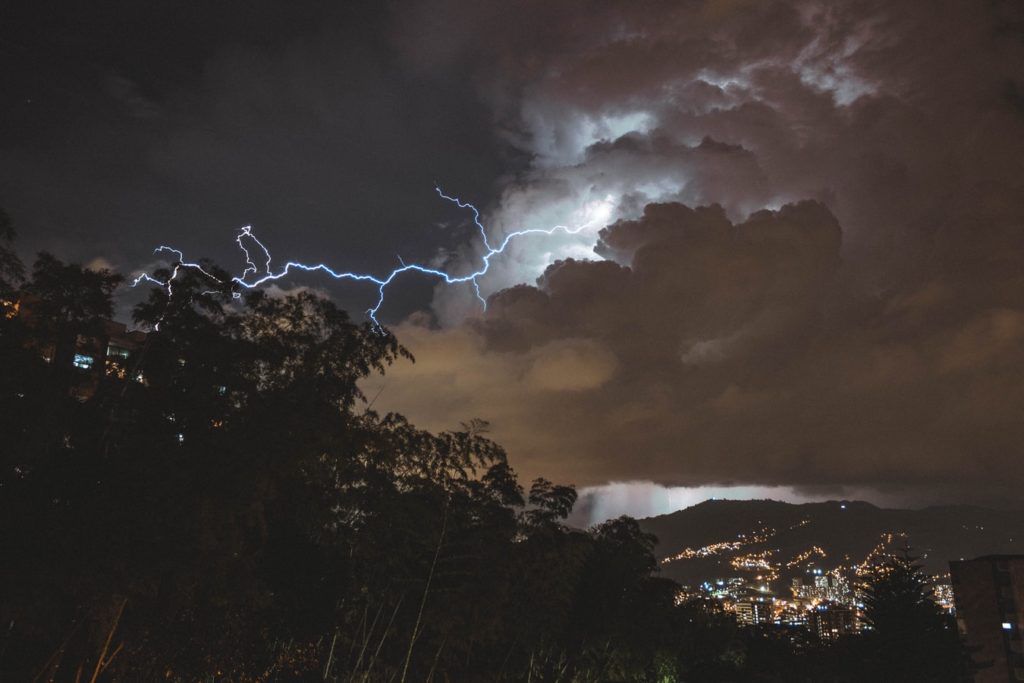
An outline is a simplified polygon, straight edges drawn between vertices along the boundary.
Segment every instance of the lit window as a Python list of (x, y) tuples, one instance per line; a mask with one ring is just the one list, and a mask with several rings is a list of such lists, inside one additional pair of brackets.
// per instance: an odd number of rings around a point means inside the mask
[(73, 365), (77, 368), (87, 370), (93, 368), (94, 359), (92, 356), (76, 353), (73, 360)]
[(5, 311), (5, 316), (7, 319), (11, 319), (17, 316), (20, 309), (20, 302), (16, 301), (13, 302), (8, 300), (0, 300), (0, 310)]
[(122, 380), (126, 378), (126, 372), (124, 368), (120, 366), (117, 362), (108, 358), (106, 362), (106, 374), (109, 376), (115, 377)]
[(127, 359), (130, 355), (130, 351), (126, 348), (113, 345), (109, 345), (107, 351), (107, 357), (113, 357)]
[(1010, 631), (1014, 628), (1013, 627), (1012, 623), (1008, 622), (1002, 622), (1002, 629), (1006, 631)]

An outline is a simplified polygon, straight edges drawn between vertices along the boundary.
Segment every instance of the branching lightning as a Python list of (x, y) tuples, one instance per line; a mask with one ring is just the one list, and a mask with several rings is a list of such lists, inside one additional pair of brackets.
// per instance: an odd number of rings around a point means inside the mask
[[(497, 247), (491, 245), (477, 208), (472, 204), (446, 194), (439, 188), (434, 188), (439, 196), (461, 208), (470, 210), (486, 251), (481, 258), (481, 265), (477, 270), (463, 275), (454, 275), (444, 270), (416, 264), (406, 264), (399, 255), (400, 266), (382, 277), (364, 273), (340, 272), (323, 263), (312, 264), (290, 261), (275, 272), (272, 268), (272, 257), (267, 247), (254, 235), (251, 226), (242, 227), (235, 240), (244, 256), (246, 266), (241, 274), (231, 278), (230, 282), (246, 289), (254, 289), (287, 276), (293, 271), (322, 272), (334, 279), (371, 282), (377, 286), (378, 296), (375, 304), (365, 312), (376, 327), (381, 327), (376, 316), (384, 303), (388, 286), (401, 274), (412, 271), (439, 278), (449, 285), (470, 284), (485, 311), (487, 303), (481, 292), (479, 279), (489, 272), (492, 258), (502, 253), (514, 239), (532, 234), (551, 235), (558, 233), (573, 235), (607, 219), (611, 211), (610, 199), (604, 200), (590, 219), (574, 227), (559, 225), (549, 228), (529, 228), (508, 233)], [(165, 288), (168, 297), (173, 296), (173, 284), (181, 269), (192, 269), (223, 285), (228, 283), (205, 270), (198, 262), (186, 262), (182, 250), (167, 246), (159, 246), (154, 253), (169, 253), (177, 257), (170, 274), (165, 282), (144, 273), (137, 276), (132, 283), (132, 288), (145, 281)], [(234, 298), (240, 297), (240, 293), (234, 292)]]

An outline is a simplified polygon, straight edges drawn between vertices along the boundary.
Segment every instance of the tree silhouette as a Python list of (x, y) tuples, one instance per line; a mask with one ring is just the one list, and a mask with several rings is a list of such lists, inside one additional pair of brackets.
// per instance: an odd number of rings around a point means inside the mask
[(13, 294), (24, 278), (24, 268), (13, 246), (16, 234), (10, 216), (0, 207), (0, 312), (5, 312), (10, 305)]
[(889, 556), (874, 567), (864, 587), (864, 602), (865, 620), (870, 630), (864, 642), (864, 662), (873, 680), (911, 683), (919, 681), (947, 681), (952, 682), (971, 681), (972, 667), (969, 654), (959, 638), (953, 620), (942, 613), (937, 605), (922, 569), (907, 552), (902, 556)]
[(377, 414), (366, 401), (360, 382), (412, 357), (392, 334), (355, 321), (329, 301), (306, 292), (282, 297), (234, 290), (226, 273), (204, 261), (204, 272), (183, 268), (153, 274), (173, 287), (154, 287), (133, 314), (149, 335), (128, 361), (128, 372), (98, 376), (90, 393), (75, 392), (74, 353), (109, 317), (118, 276), (40, 255), (26, 283), (5, 269), (11, 299), (27, 304), (0, 324), (0, 520), (0, 580), (7, 589), (0, 603), (0, 672), (5, 680), (77, 681), (92, 672), (105, 683), (137, 681), (421, 681), (579, 683), (618, 681), (944, 681), (965, 667), (955, 634), (930, 603), (921, 572), (910, 560), (879, 572), (867, 590), (871, 634), (824, 650), (765, 629), (744, 629), (714, 603), (676, 604), (677, 585), (658, 576), (653, 537), (627, 516), (581, 531), (565, 524), (577, 497), (576, 488), (539, 478), (525, 495), (503, 449), (487, 437), (487, 423), (472, 419), (455, 431), (431, 433), (396, 414)]
[(573, 486), (556, 485), (544, 478), (535, 479), (530, 488), (528, 500), (532, 508), (523, 513), (526, 523), (533, 526), (546, 526), (555, 525), (568, 517), (577, 499), (577, 492)]

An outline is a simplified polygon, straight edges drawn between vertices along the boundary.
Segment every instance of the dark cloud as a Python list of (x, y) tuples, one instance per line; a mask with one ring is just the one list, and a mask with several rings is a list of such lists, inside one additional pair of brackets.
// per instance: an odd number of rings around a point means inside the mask
[[(524, 228), (566, 225), (579, 232), (514, 241), (480, 284), (491, 302), (484, 316), (469, 288), (435, 287), (431, 280), (404, 279), (385, 315), (398, 329), (420, 362), (394, 370), (379, 401), (430, 427), (449, 428), (474, 415), (488, 419), (522, 471), (588, 484), (640, 479), (662, 484), (779, 486), (803, 494), (850, 489), (922, 500), (1012, 501), (1019, 488), (1024, 360), (1024, 71), (1024, 10), (1019, 2), (706, 0), (433, 2), (253, 4), (44, 12), (34, 3), (17, 4), (0, 49), (20, 66), (4, 74), (0, 128), (0, 201), (16, 217), (26, 244), (85, 260), (101, 256), (126, 269), (147, 262), (150, 247), (167, 239), (232, 265), (232, 230), (251, 222), (279, 255), (379, 272), (403, 258), (475, 269), (483, 252), (466, 217), (436, 202), (433, 181), (480, 203), (493, 238)], [(331, 288), (351, 308), (364, 307), (366, 291)]]
[[(962, 307), (959, 293), (934, 280), (873, 297), (848, 286), (836, 218), (820, 203), (800, 202), (732, 224), (719, 206), (694, 210), (678, 204), (650, 205), (640, 220), (621, 222), (602, 232), (602, 251), (629, 263), (568, 261), (552, 265), (536, 287), (520, 286), (494, 295), (488, 315), (473, 325), (442, 332), (413, 327), (400, 329), (421, 362), (393, 373), (381, 404), (402, 407), (433, 425), (451, 424), (452, 415), (474, 410), (494, 420), (496, 433), (528, 473), (546, 472), (587, 485), (641, 478), (673, 485), (727, 484), (896, 490), (917, 498), (929, 490), (932, 495), (1012, 501), (1023, 481), (1016, 465), (1024, 432), (1020, 415), (1024, 374), (1024, 309), (994, 303), (978, 308)], [(1003, 283), (1019, 291), (1020, 279)]]
[[(432, 22), (457, 21), (459, 40), (438, 41), (436, 32), (408, 33), (407, 53), (425, 69), (443, 70), (473, 55), (477, 77), (508, 140), (533, 154), (533, 166), (507, 186), (491, 217), (498, 233), (547, 207), (567, 207), (609, 196), (618, 223), (583, 240), (603, 262), (558, 261), (532, 285), (500, 289), (537, 272), (539, 246), (523, 245), (494, 276), (489, 313), (467, 327), (437, 334), (411, 327), (407, 333), (426, 366), (390, 383), (386, 402), (438, 425), (451, 423), (452, 409), (490, 417), (522, 468), (588, 484), (638, 479), (678, 485), (741, 484), (792, 486), (803, 491), (860, 487), (917, 500), (962, 499), (1013, 502), (1022, 483), (1019, 459), (1024, 299), (1024, 122), (1012, 94), (1022, 77), (1024, 12), (1019, 4), (957, 2), (937, 8), (928, 3), (727, 1), (606, 4), (583, 1), (522, 7), (431, 3)], [(585, 345), (611, 354), (594, 357), (599, 386), (547, 391), (524, 381), (535, 358), (554, 344)], [(429, 407), (417, 400), (419, 380), (438, 383), (449, 396), (477, 396)], [(500, 378), (498, 395), (482, 389), (486, 376)], [(439, 289), (435, 305), (444, 311), (452, 293)]]
[[(25, 255), (44, 248), (83, 262), (101, 255), (128, 272), (149, 263), (154, 246), (171, 242), (195, 256), (207, 255), (234, 269), (241, 264), (232, 239), (239, 226), (251, 224), (281, 259), (328, 259), (339, 267), (384, 272), (402, 258), (428, 260), (440, 249), (465, 242), (473, 226), (434, 194), (434, 183), (486, 203), (497, 177), (512, 168), (492, 134), (488, 111), (457, 71), (434, 75), (412, 74), (394, 58), (387, 11), (380, 3), (216, 3), (200, 5), (117, 3), (108, 8), (85, 8), (69, 3), (13, 3), (0, 23), (0, 52), (7, 66), (0, 80), (0, 203), (14, 216)], [(429, 302), (431, 282), (412, 283), (385, 313), (393, 320)], [(364, 309), (370, 292), (349, 287), (331, 290), (356, 311)]]

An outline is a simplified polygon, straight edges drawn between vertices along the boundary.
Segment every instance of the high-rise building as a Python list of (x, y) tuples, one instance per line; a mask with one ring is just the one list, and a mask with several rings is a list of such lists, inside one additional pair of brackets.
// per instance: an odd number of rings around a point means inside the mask
[(849, 606), (837, 603), (821, 603), (809, 612), (809, 628), (821, 641), (826, 642), (834, 641), (843, 635), (857, 633), (858, 621), (856, 611)]
[(737, 602), (734, 608), (737, 616), (737, 621), (742, 624), (753, 625), (764, 623), (772, 623), (773, 619), (771, 603), (762, 598), (754, 598), (754, 599)]
[(974, 674), (975, 683), (1005, 683), (1009, 681), (1024, 681), (1024, 645), (1022, 639), (1024, 596), (1024, 555), (992, 555), (964, 561), (952, 561), (950, 565), (958, 627), (972, 651), (972, 656), (978, 663), (990, 665)]
[(791, 589), (795, 598), (811, 601), (843, 603), (853, 606), (854, 602), (854, 595), (846, 578), (838, 568), (828, 572), (816, 568), (808, 571), (806, 582), (800, 576), (792, 579)]

